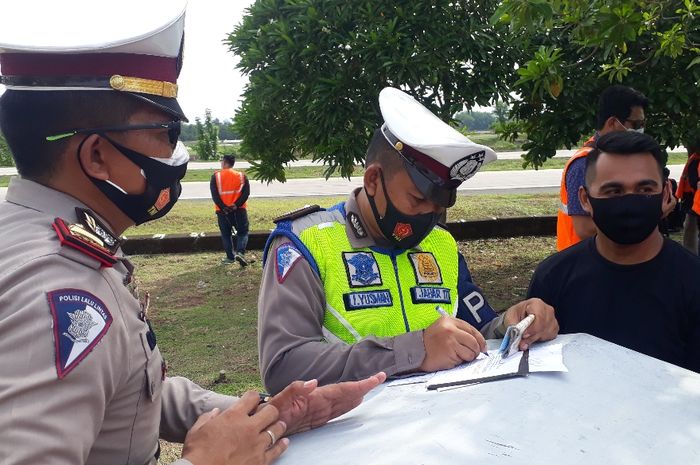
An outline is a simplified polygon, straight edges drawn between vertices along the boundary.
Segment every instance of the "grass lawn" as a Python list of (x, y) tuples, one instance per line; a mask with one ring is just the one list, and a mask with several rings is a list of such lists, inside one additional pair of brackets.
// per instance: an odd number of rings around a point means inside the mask
[[(479, 219), (498, 217), (541, 215), (554, 215), (558, 204), (558, 194), (511, 194), (503, 195), (486, 194), (482, 195), (458, 195), (456, 205), (448, 210), (448, 221)], [(207, 200), (184, 200), (177, 203), (171, 212), (163, 218), (137, 227), (133, 227), (126, 231), (125, 235), (151, 234), (164, 233), (162, 234), (218, 231), (214, 210), (213, 203)], [(346, 196), (329, 196), (327, 197), (264, 198), (254, 198), (248, 201), (248, 212), (251, 230), (268, 230), (274, 227), (273, 218), (308, 204), (318, 204), (325, 208), (347, 199)]]

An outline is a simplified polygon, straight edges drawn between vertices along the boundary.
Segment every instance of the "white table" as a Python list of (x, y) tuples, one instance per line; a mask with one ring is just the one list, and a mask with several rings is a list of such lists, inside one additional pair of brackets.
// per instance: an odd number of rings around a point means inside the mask
[(624, 464), (683, 465), (700, 464), (700, 375), (585, 334), (561, 335), (554, 342), (565, 342), (564, 357), (569, 373), (536, 373), (524, 378), (515, 378), (441, 392), (421, 391), (407, 387), (380, 387), (368, 395), (359, 407), (321, 428), (291, 437), (290, 447), (279, 460), (279, 465), (300, 464), (479, 464), (593, 464)]

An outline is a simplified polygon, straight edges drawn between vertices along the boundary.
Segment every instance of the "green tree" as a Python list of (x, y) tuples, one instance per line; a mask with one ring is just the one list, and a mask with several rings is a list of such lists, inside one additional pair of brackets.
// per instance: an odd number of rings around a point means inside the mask
[(518, 78), (513, 71), (514, 53), (506, 24), (488, 23), (499, 2), (495, 0), (439, 0), (430, 2), (374, 0), (258, 0), (247, 10), (247, 14), (227, 40), (230, 50), (240, 57), (238, 68), (250, 77), (234, 125), (242, 139), (242, 151), (261, 162), (254, 164), (253, 175), (262, 180), (285, 180), (284, 164), (301, 156), (309, 156), (328, 164), (327, 175), (338, 169), (343, 176), (350, 176), (355, 164), (363, 160), (368, 140), (381, 121), (377, 97), (383, 86), (394, 86), (407, 91), (446, 121), (458, 111), (476, 105), (489, 106), (497, 95), (507, 99), (510, 85)]
[(212, 119), (210, 109), (205, 109), (205, 119), (203, 124), (199, 117), (195, 118), (195, 122), (197, 134), (197, 142), (195, 145), (195, 150), (200, 160), (218, 160), (219, 127)]
[(522, 147), (527, 151), (526, 162), (538, 166), (562, 146), (572, 147), (578, 144), (581, 138), (593, 133), (598, 94), (607, 86), (616, 83), (632, 86), (646, 94), (652, 100), (646, 130), (667, 146), (674, 147), (691, 141), (699, 133), (700, 93), (700, 5), (694, 0), (505, 0), (492, 17), (493, 24), (509, 24), (523, 53), (519, 60), (519, 79), (512, 91), (519, 96), (513, 103), (511, 114), (515, 121), (504, 134), (511, 138), (524, 131), (529, 139)]
[(485, 131), (490, 129), (495, 120), (494, 114), (490, 112), (474, 111), (463, 111), (454, 115), (454, 119), (460, 122), (462, 126), (471, 131)]
[(11, 154), (10, 150), (2, 134), (0, 134), (0, 166), (14, 166), (14, 161)]

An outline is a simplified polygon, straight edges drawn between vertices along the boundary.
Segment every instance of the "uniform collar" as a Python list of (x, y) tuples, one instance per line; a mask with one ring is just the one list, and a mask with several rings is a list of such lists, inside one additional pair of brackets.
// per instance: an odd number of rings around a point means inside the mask
[[(5, 201), (46, 214), (52, 218), (60, 218), (69, 223), (73, 223), (80, 222), (76, 211), (76, 207), (82, 208), (87, 210), (105, 225), (108, 224), (104, 219), (92, 211), (81, 201), (65, 193), (46, 186), (42, 184), (16, 176), (11, 179), (6, 195)], [(124, 257), (120, 247), (115, 254), (118, 258)], [(111, 231), (106, 231), (117, 239), (118, 237)]]
[(13, 177), (10, 182), (6, 195), (6, 201), (12, 203), (44, 213), (53, 217), (60, 217), (66, 221), (73, 222), (77, 221), (77, 215), (74, 207), (89, 208), (79, 200), (69, 195), (33, 181), (17, 177)]
[(346, 221), (345, 226), (348, 239), (353, 248), (364, 248), (382, 246), (370, 234), (366, 225), (366, 221), (363, 217), (357, 201), (357, 196), (360, 192), (362, 188), (356, 188), (350, 195), (345, 204)]

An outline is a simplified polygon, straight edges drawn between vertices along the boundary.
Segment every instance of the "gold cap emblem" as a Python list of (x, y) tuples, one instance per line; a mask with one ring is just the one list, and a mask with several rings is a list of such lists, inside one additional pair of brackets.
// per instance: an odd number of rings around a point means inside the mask
[(394, 145), (394, 146), (396, 150), (401, 151), (403, 148), (403, 143), (401, 141), (397, 141)]

